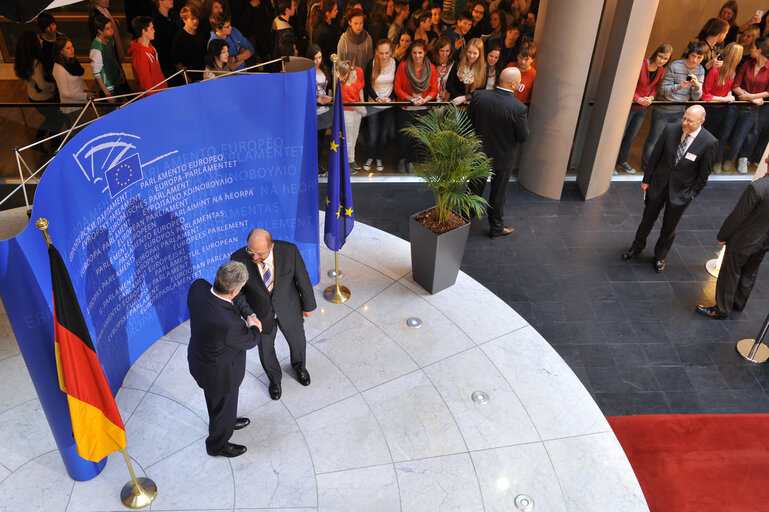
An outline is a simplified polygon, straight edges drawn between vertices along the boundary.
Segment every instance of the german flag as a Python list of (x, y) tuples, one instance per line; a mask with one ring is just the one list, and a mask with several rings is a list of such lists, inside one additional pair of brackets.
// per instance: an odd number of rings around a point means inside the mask
[(113, 452), (126, 447), (125, 429), (109, 385), (98, 359), (63, 259), (52, 244), (49, 248), (53, 293), (55, 346), (58, 374), (61, 390), (67, 394), (73, 431), (78, 454), (86, 460), (97, 462)]

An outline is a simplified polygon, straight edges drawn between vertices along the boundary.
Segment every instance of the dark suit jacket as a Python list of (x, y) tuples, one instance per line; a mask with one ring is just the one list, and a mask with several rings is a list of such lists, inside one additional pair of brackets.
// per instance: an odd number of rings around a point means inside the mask
[(313, 311), (317, 307), (310, 278), (298, 248), (292, 243), (281, 241), (275, 241), (273, 250), (274, 268), (273, 289), (271, 295), (267, 290), (258, 268), (243, 247), (231, 255), (231, 260), (244, 263), (249, 271), (249, 279), (234, 302), (247, 314), (255, 313), (262, 324), (262, 333), (271, 334), (276, 327), (275, 316), (279, 317), (282, 322), (302, 321), (302, 311)]
[(203, 279), (198, 279), (191, 285), (187, 300), (190, 316), (191, 337), (188, 348), (188, 360), (190, 372), (200, 387), (213, 394), (224, 394), (235, 390), (243, 380), (246, 366), (246, 351), (256, 346), (261, 338), (257, 327), (248, 328), (241, 314), (234, 305), (213, 295), (211, 291), (211, 284)]
[(726, 242), (730, 249), (751, 254), (762, 251), (766, 251), (769, 244), (769, 176), (764, 176), (748, 185), (735, 207), (724, 222), (717, 236), (718, 240)]
[(503, 169), (512, 168), (514, 164), (514, 144), (523, 142), (528, 138), (529, 132), (527, 113), (527, 107), (516, 98), (513, 93), (498, 88), (491, 90), (475, 91), (469, 106), (468, 113), (476, 132), (482, 140), (485, 153), (494, 160), (493, 165), (494, 169)]
[[(655, 199), (668, 188), (668, 203), (674, 206), (682, 206), (698, 195), (706, 185), (716, 153), (718, 140), (703, 127), (678, 163), (674, 164), (676, 154), (683, 134), (683, 130), (680, 121), (668, 125), (653, 150), (642, 181), (650, 185), (646, 195), (651, 199)], [(685, 157), (688, 152), (696, 157), (693, 161)]]

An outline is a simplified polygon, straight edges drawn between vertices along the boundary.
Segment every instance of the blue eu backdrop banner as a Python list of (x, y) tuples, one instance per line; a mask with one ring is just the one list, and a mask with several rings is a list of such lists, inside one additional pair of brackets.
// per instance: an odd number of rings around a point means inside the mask
[(87, 126), (71, 140), (48, 166), (36, 191), (32, 222), (22, 234), (0, 244), (0, 293), (27, 364), (71, 476), (82, 481), (100, 472), (100, 467), (75, 458), (68, 461), (72, 430), (56, 433), (60, 412), (68, 422), (65, 399), (56, 382), (53, 336), (50, 274), (44, 239), (33, 223), (42, 216), (50, 221), (49, 232), (66, 263), (100, 359), (113, 392), (117, 392), (129, 367), (151, 344), (188, 318), (186, 299), (189, 284), (199, 276), (211, 281), (219, 265), (228, 260), (231, 253), (245, 245), (247, 233), (254, 228), (268, 229), (275, 238), (297, 243), (314, 284), (319, 281), (319, 236), (316, 117), (314, 72), (235, 76), (177, 88), (135, 102)]

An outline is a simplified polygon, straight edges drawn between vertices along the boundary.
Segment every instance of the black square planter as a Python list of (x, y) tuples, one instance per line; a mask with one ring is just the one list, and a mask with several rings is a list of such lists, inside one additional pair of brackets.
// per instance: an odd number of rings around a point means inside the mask
[(410, 217), (410, 236), (413, 279), (429, 293), (434, 294), (454, 284), (457, 277), (464, 253), (471, 226), (469, 222), (462, 226), (451, 231), (437, 235), (417, 221), (416, 217), (424, 212), (420, 212)]

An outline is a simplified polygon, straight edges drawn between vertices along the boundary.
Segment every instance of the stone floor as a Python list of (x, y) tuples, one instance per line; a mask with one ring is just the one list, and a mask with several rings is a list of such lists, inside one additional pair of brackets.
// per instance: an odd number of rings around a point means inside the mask
[[(333, 254), (322, 248), (322, 281), (316, 288), (320, 310), (306, 322), (311, 387), (304, 388), (287, 374), (281, 401), (270, 401), (256, 351), (249, 352), (246, 378), (241, 388), (240, 413), (251, 417), (252, 425), (234, 434), (233, 441), (249, 446), (246, 455), (233, 459), (206, 456), (204, 447), (207, 416), (202, 393), (188, 373), (186, 359), (187, 323), (158, 340), (133, 366), (117, 396), (136, 470), (154, 479), (160, 490), (151, 510), (390, 511), (510, 511), (517, 494), (531, 495), (538, 510), (580, 512), (616, 510), (627, 512), (648, 510), (632, 469), (603, 415), (573, 372), (538, 332), (506, 304), (464, 273), (452, 288), (430, 296), (411, 280), (408, 242), (363, 224), (360, 218), (341, 254), (342, 282), (353, 291), (349, 302), (339, 305), (328, 304), (319, 295), (331, 282), (324, 272), (333, 266)], [(88, 482), (73, 482), (66, 474), (4, 313), (0, 314), (0, 510), (12, 512), (31, 510), (78, 512), (124, 510), (117, 497), (128, 476), (121, 454), (112, 454), (103, 473)], [(470, 399), (476, 389), (489, 393), (489, 402), (480, 406)], [(405, 320), (415, 315), (424, 322), (420, 329), (407, 328)], [(279, 338), (280, 356), (288, 368), (286, 343)]]
[[(713, 303), (715, 280), (705, 271), (704, 262), (715, 257), (720, 247), (714, 237), (748, 183), (711, 181), (685, 213), (663, 274), (654, 273), (650, 248), (630, 262), (620, 261), (620, 255), (631, 243), (643, 209), (639, 182), (613, 182), (605, 196), (586, 202), (582, 200), (574, 182), (566, 182), (561, 202), (540, 198), (514, 183), (510, 183), (505, 219), (517, 229), (510, 237), (492, 240), (486, 236), (484, 223), (474, 224), (461, 269), (489, 289), (535, 327), (569, 364), (606, 415), (669, 413), (769, 413), (769, 367), (744, 362), (734, 350), (737, 340), (756, 337), (769, 308), (769, 265), (764, 265), (745, 312), (733, 314), (730, 320), (714, 321), (697, 315), (693, 310), (698, 303)], [(417, 184), (354, 184), (356, 219), (408, 240), (408, 216), (432, 205), (432, 196)], [(658, 232), (655, 228), (648, 240), (652, 248)]]

